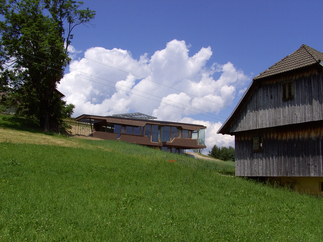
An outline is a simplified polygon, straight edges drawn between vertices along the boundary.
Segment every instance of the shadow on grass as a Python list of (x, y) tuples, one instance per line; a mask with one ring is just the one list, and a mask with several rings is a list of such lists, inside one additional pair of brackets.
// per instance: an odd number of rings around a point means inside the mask
[(212, 170), (216, 172), (225, 175), (235, 176), (235, 167), (233, 162), (214, 161), (210, 160), (197, 159), (190, 157), (189, 162), (187, 160), (187, 156), (185, 156), (179, 155), (177, 159), (175, 160), (181, 163), (194, 169), (205, 170)]
[[(55, 136), (59, 134), (53, 131), (45, 131), (45, 132), (40, 128), (39, 123), (35, 120), (20, 117), (13, 115), (4, 114), (0, 114), (0, 127), (5, 128), (14, 129), (12, 130), (26, 131), (34, 133), (40, 133), (52, 136)], [(68, 137), (70, 136), (70, 134), (67, 130), (69, 129), (68, 125), (63, 124), (60, 129), (60, 135), (62, 135)]]
[(8, 128), (16, 130), (33, 132), (34, 133), (44, 133), (40, 128), (38, 122), (34, 121), (35, 120), (27, 119), (23, 118), (12, 115), (10, 115), (0, 114), (0, 127), (4, 128)]

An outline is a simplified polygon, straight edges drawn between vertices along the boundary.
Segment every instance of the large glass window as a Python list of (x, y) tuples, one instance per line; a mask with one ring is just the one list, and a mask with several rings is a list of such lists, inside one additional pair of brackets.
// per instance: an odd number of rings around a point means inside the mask
[(161, 128), (159, 125), (158, 130), (158, 142), (162, 141), (161, 140)]
[(115, 126), (114, 124), (114, 133), (115, 133), (119, 134), (117, 136), (118, 139), (120, 137), (121, 131), (121, 125), (116, 124)]
[(171, 130), (170, 126), (163, 126), (161, 129), (161, 141), (164, 142), (170, 141), (170, 136), (171, 138), (170, 134), (171, 136), (170, 130)]
[(197, 141), (198, 137), (198, 131), (193, 131), (192, 134), (192, 139), (196, 139)]
[(183, 139), (187, 138), (191, 138), (192, 132), (189, 130), (182, 130), (182, 138), (185, 138)]
[(205, 145), (205, 129), (201, 129), (199, 132), (199, 140), (198, 144), (201, 145)]
[(178, 138), (178, 128), (176, 127), (172, 127), (171, 130), (171, 139)]
[(129, 134), (133, 134), (133, 126), (126, 126), (126, 133)]
[(136, 126), (134, 128), (134, 134), (137, 135), (141, 135), (141, 128), (142, 127)]
[(151, 137), (151, 125), (145, 125), (145, 134), (149, 139), (150, 141)]
[(152, 125), (152, 133), (151, 131), (152, 135), (152, 142), (158, 142), (158, 125)]
[(106, 131), (110, 133), (111, 133), (115, 132), (113, 131), (114, 129), (114, 125), (112, 123), (111, 125), (107, 125), (106, 127)]
[(188, 130), (182, 130), (182, 138), (188, 138)]

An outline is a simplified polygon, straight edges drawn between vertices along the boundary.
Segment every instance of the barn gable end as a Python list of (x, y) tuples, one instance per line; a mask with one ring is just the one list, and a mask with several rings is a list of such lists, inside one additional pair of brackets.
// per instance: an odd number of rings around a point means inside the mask
[(312, 191), (323, 194), (320, 188), (323, 183), (323, 145), (322, 141), (323, 131), (323, 69), (322, 64), (323, 54), (303, 44), (300, 48), (254, 78), (252, 83), (243, 97), (231, 115), (217, 133), (235, 135), (236, 163), (236, 175), (246, 177), (287, 178), (292, 179), (296, 187), (302, 187), (299, 178), (316, 178)]

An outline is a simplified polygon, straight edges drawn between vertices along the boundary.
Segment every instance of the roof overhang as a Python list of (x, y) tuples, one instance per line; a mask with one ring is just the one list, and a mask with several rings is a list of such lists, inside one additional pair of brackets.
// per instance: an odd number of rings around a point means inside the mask
[(265, 82), (272, 82), (291, 78), (296, 75), (297, 76), (302, 75), (300, 74), (306, 75), (310, 73), (317, 72), (317, 70), (323, 71), (322, 64), (317, 62), (317, 63), (297, 69), (276, 74), (271, 76), (267, 76), (262, 78), (257, 78), (260, 76), (255, 77), (244, 94), (231, 114), (220, 128), (217, 133), (224, 134), (234, 135), (235, 133), (236, 132), (231, 132), (230, 129), (232, 127), (233, 123), (237, 117), (241, 112), (241, 110), (251, 97), (254, 91)]
[(126, 125), (139, 126), (143, 127), (147, 124), (158, 125), (162, 125), (167, 126), (167, 125), (175, 127), (180, 127), (183, 129), (198, 131), (202, 129), (206, 129), (206, 126), (202, 125), (195, 124), (181, 123), (177, 122), (163, 121), (145, 119), (129, 118), (120, 117), (114, 116), (101, 116), (84, 114), (74, 119), (77, 121), (87, 123), (93, 123), (91, 124), (102, 122), (117, 124)]

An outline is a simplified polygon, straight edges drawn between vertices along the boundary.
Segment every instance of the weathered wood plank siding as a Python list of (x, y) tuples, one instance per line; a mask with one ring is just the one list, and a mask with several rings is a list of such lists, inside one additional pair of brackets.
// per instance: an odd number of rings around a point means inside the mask
[(317, 124), (309, 124), (309, 126), (302, 129), (290, 130), (284, 132), (272, 130), (268, 131), (264, 130), (256, 132), (263, 136), (263, 152), (259, 152), (257, 153), (253, 151), (253, 134), (247, 133), (242, 133), (236, 134), (235, 140), (236, 158), (236, 176), (257, 177), (284, 177), (288, 176), (295, 177), (301, 176), (312, 177), (323, 177), (323, 159), (322, 154), (323, 149), (322, 145), (323, 129), (322, 124), (315, 123)]
[[(295, 124), (313, 121), (323, 120), (323, 74), (314, 74), (298, 77), (273, 82), (263, 83), (253, 94), (234, 123), (230, 130), (230, 133), (280, 126), (291, 124)], [(282, 81), (293, 81), (294, 96), (293, 100), (283, 101), (282, 96)]]

